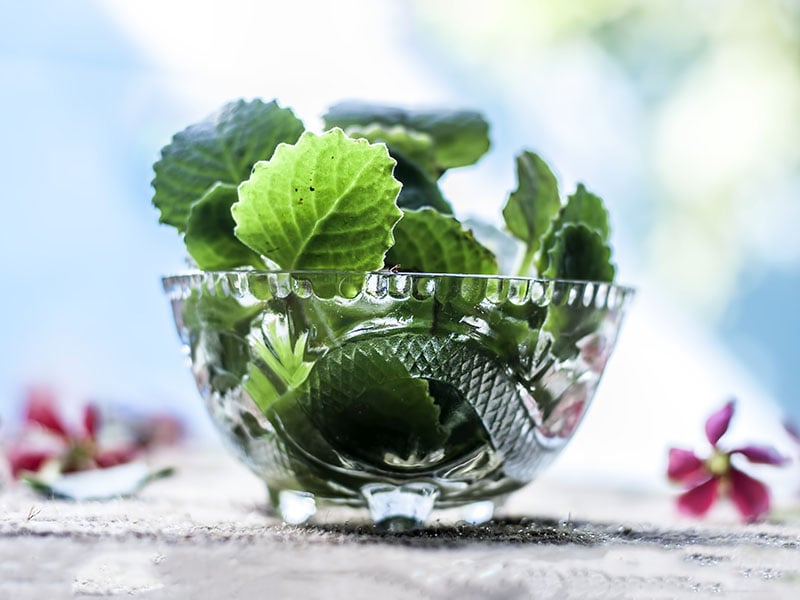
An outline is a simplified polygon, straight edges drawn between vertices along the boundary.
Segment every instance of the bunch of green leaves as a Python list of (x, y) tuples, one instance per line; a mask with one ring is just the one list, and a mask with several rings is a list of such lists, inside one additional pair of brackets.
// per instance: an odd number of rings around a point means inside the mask
[[(517, 274), (527, 275), (534, 271), (541, 277), (564, 280), (612, 282), (615, 275), (615, 267), (611, 259), (609, 214), (600, 198), (588, 191), (583, 184), (578, 184), (576, 191), (562, 205), (556, 179), (551, 170), (539, 156), (530, 152), (524, 152), (517, 157), (518, 187), (510, 196), (503, 212), (509, 231), (524, 243), (526, 249)], [(577, 345), (580, 339), (596, 330), (604, 314), (591, 306), (564, 306), (556, 303), (549, 307), (541, 331), (548, 333), (553, 342), (549, 352), (553, 359), (561, 361), (572, 358), (579, 353)]]
[[(473, 164), (489, 149), (488, 124), (478, 112), (458, 110), (413, 110), (354, 102), (337, 103), (323, 116), (328, 132), (318, 135), (308, 132), (291, 110), (272, 102), (238, 100), (175, 135), (154, 166), (154, 204), (160, 211), (160, 220), (183, 233), (188, 252), (202, 270), (222, 270), (242, 267), (296, 269), (376, 270), (385, 266), (407, 271), (451, 273), (497, 274), (496, 257), (453, 217), (453, 207), (439, 188), (439, 179), (447, 170)], [(556, 179), (547, 164), (536, 154), (525, 151), (517, 157), (518, 188), (509, 196), (503, 212), (508, 231), (526, 247), (516, 274), (557, 278), (612, 281), (615, 269), (610, 260), (608, 215), (601, 200), (581, 185), (562, 207)]]
[(318, 135), (308, 132), (291, 111), (272, 102), (238, 100), (174, 136), (155, 165), (153, 204), (160, 210), (162, 222), (173, 226), (184, 235), (187, 251), (202, 270), (224, 270), (242, 267), (366, 271), (395, 265), (406, 271), (498, 273), (496, 258), (452, 215), (453, 209), (440, 190), (438, 180), (447, 169), (473, 164), (489, 148), (488, 125), (479, 114), (467, 111), (411, 111), (353, 103), (336, 104), (324, 117), (328, 132)]
[(280, 143), (295, 143), (304, 130), (302, 122), (288, 109), (279, 107), (276, 102), (265, 103), (260, 100), (247, 101), (239, 100), (227, 104), (214, 114), (176, 134), (170, 143), (162, 149), (160, 159), (154, 165), (155, 176), (152, 183), (155, 191), (152, 203), (160, 210), (160, 222), (173, 226), (183, 235), (188, 251), (203, 270), (227, 269), (230, 265), (264, 267), (261, 256), (239, 242), (233, 233), (234, 223), (229, 209), (237, 199), (237, 186), (250, 175), (253, 165), (260, 160), (268, 160)]
[(610, 228), (607, 210), (599, 197), (591, 193), (581, 183), (563, 206), (555, 176), (543, 159), (535, 153), (525, 151), (517, 157), (518, 188), (511, 193), (503, 210), (506, 225), (511, 234), (523, 242), (525, 250), (517, 272), (519, 276), (531, 275), (534, 268), (537, 275), (552, 279), (561, 279), (611, 282), (614, 278), (615, 268), (612, 262), (609, 241)]

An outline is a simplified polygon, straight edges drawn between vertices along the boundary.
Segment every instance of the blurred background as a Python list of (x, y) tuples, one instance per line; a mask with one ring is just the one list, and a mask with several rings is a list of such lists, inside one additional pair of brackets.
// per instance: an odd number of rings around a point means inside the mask
[(0, 0), (0, 115), (3, 231), (0, 237), (0, 420), (13, 430), (28, 385), (51, 384), (65, 400), (105, 402), (179, 414), (202, 440), (214, 439), (180, 349), (159, 277), (183, 267), (183, 245), (173, 229), (159, 225), (151, 201), (151, 166), (172, 134), (236, 97), (276, 98), (314, 128), (328, 104), (347, 97), (398, 104), (459, 106), (483, 111), (491, 124), (492, 150), (475, 168), (448, 173), (443, 187), (460, 214), (500, 223), (500, 208), (515, 184), (513, 155), (525, 147), (541, 153), (555, 168), (567, 194), (579, 179), (605, 199), (611, 211), (620, 281), (640, 289), (589, 417), (559, 462), (558, 472), (634, 486), (662, 482), (667, 445), (701, 443), (703, 418), (733, 395), (740, 401), (730, 437), (788, 444), (780, 421), (800, 418), (796, 377), (800, 355), (800, 0), (590, 0), (557, 2), (525, 0), (274, 2), (246, 1)]

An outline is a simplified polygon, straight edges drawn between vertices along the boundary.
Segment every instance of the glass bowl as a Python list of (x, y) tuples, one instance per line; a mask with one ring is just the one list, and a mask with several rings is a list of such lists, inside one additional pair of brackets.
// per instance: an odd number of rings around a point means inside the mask
[(632, 289), (613, 284), (488, 276), (385, 272), (381, 273), (242, 271), (198, 272), (166, 277), (162, 281), (200, 392), (212, 418), (227, 443), (267, 485), (271, 505), (286, 522), (299, 523), (309, 519), (321, 505), (366, 508), (373, 523), (396, 529), (422, 525), (434, 509), (460, 509), (460, 518), (474, 522), (491, 518), (495, 504), (533, 479), (563, 449), (584, 416), (612, 350)]

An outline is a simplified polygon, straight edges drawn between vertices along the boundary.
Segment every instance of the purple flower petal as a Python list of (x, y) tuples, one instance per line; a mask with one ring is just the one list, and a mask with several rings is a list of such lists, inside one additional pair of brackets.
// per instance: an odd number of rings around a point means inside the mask
[(49, 390), (45, 388), (34, 388), (29, 391), (27, 402), (25, 418), (28, 423), (35, 423), (56, 435), (63, 438), (69, 438), (69, 433), (67, 428), (56, 411), (56, 400), (54, 394)]
[(97, 431), (99, 422), (99, 412), (97, 408), (94, 404), (88, 404), (84, 409), (83, 421), (85, 430), (90, 439), (95, 440), (97, 435)]
[(46, 462), (55, 456), (53, 453), (45, 451), (30, 451), (19, 448), (12, 448), (8, 453), (7, 457), (10, 464), (13, 478), (18, 478), (22, 472), (37, 472), (42, 466)]
[(734, 412), (734, 401), (730, 400), (720, 409), (711, 415), (707, 420), (705, 426), (705, 431), (708, 440), (715, 448), (720, 438), (728, 431), (729, 424)]
[(680, 512), (687, 515), (699, 517), (705, 515), (718, 497), (720, 478), (713, 477), (678, 496), (677, 505)]
[(692, 484), (706, 477), (708, 473), (704, 466), (703, 461), (696, 456), (693, 451), (677, 448), (670, 448), (667, 474), (670, 480)]
[(783, 465), (789, 462), (789, 458), (782, 455), (776, 450), (770, 446), (754, 445), (749, 445), (735, 449), (731, 453), (737, 453), (741, 454), (747, 458), (750, 462), (757, 464)]
[(739, 512), (745, 521), (752, 522), (761, 518), (769, 511), (770, 501), (768, 489), (763, 483), (735, 468), (731, 468), (729, 475), (731, 485), (729, 494)]
[(97, 467), (103, 469), (131, 462), (135, 458), (138, 448), (131, 446), (125, 446), (119, 448), (101, 451), (96, 454), (94, 458)]

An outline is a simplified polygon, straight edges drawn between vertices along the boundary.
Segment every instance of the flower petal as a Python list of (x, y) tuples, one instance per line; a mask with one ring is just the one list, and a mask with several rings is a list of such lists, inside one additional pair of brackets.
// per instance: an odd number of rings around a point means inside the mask
[(695, 483), (707, 476), (707, 472), (704, 466), (704, 462), (695, 455), (693, 451), (677, 448), (670, 448), (667, 474), (670, 480), (688, 483)]
[(45, 462), (54, 457), (54, 454), (44, 451), (31, 451), (19, 449), (12, 449), (8, 451), (7, 456), (11, 469), (12, 475), (16, 480), (23, 471), (37, 472)]
[(94, 460), (98, 468), (107, 468), (130, 462), (137, 455), (137, 448), (133, 446), (127, 446), (114, 449), (100, 451), (94, 456)]
[(147, 448), (157, 446), (163, 446), (175, 444), (180, 441), (184, 434), (184, 426), (178, 418), (168, 414), (157, 414), (133, 424), (134, 434), (136, 441), (136, 445), (141, 448)]
[(87, 434), (92, 440), (96, 439), (96, 435), (99, 424), (99, 412), (97, 408), (94, 404), (88, 404), (85, 408), (83, 417), (84, 427)]
[(63, 438), (68, 438), (69, 434), (67, 429), (56, 410), (56, 400), (54, 394), (49, 389), (43, 388), (34, 388), (29, 391), (27, 402), (25, 418), (28, 423), (35, 423), (45, 428), (55, 434)]
[(761, 518), (769, 511), (770, 501), (768, 489), (763, 483), (735, 468), (731, 468), (729, 476), (731, 484), (729, 494), (739, 512), (746, 522), (752, 522)]
[(790, 459), (782, 455), (771, 446), (753, 445), (748, 445), (734, 450), (730, 454), (738, 453), (744, 455), (750, 462), (758, 464), (785, 465)]
[(678, 497), (677, 504), (678, 508), (681, 513), (697, 517), (705, 515), (709, 510), (718, 496), (719, 490), (720, 478), (713, 477), (685, 492)]
[(734, 401), (730, 400), (720, 409), (711, 415), (707, 420), (705, 426), (705, 430), (708, 441), (715, 447), (719, 440), (725, 433), (728, 430), (729, 424), (734, 412)]

